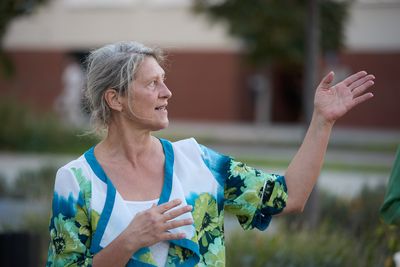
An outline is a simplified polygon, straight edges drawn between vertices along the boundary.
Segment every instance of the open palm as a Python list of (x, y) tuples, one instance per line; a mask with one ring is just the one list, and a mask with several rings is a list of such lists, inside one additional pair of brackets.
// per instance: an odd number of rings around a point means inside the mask
[(354, 107), (359, 104), (373, 97), (372, 93), (365, 91), (374, 84), (375, 77), (364, 71), (361, 71), (350, 76), (344, 80), (332, 86), (331, 84), (335, 74), (331, 72), (323, 78), (316, 91), (314, 102), (315, 111), (328, 121), (333, 122), (341, 117)]

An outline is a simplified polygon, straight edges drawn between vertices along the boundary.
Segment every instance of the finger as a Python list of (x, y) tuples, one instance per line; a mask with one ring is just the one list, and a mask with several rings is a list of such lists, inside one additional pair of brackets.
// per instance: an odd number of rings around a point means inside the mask
[(334, 72), (332, 71), (328, 73), (322, 80), (320, 84), (323, 88), (329, 88), (334, 78)]
[(159, 213), (164, 213), (169, 210), (180, 205), (183, 202), (179, 199), (175, 199), (168, 202), (162, 204), (156, 207), (157, 211), (161, 212)]
[(165, 231), (169, 230), (183, 226), (189, 225), (193, 224), (193, 220), (189, 218), (187, 219), (179, 220), (175, 220), (166, 222), (163, 228)]
[(183, 214), (191, 211), (192, 210), (192, 206), (189, 205), (182, 207), (171, 211), (163, 214), (165, 221), (171, 220)]
[(373, 97), (373, 94), (369, 92), (370, 93), (367, 93), (353, 99), (353, 103), (351, 107), (351, 108), (363, 102), (364, 102)]
[(182, 239), (186, 237), (187, 236), (183, 233), (174, 233), (166, 232), (161, 235), (161, 241), (165, 241), (172, 240)]
[(359, 72), (354, 74), (350, 76), (344, 80), (343, 79), (343, 83), (347, 86), (351, 85), (352, 83), (361, 78), (367, 75), (367, 72), (363, 71), (361, 71)]
[(352, 91), (353, 95), (353, 97), (357, 97), (364, 93), (367, 89), (374, 85), (374, 81), (370, 80), (366, 82), (360, 86), (359, 86)]
[(359, 79), (352, 83), (349, 87), (351, 91), (352, 91), (363, 84), (368, 82), (368, 81), (376, 79), (374, 75), (368, 75), (364, 77), (360, 79)]

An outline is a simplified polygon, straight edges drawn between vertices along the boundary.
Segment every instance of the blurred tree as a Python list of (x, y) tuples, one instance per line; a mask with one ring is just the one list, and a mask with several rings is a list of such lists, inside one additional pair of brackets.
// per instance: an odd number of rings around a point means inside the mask
[[(305, 58), (306, 51), (312, 38), (312, 28), (307, 21), (311, 18), (309, 0), (254, 0), (250, 1), (234, 0), (194, 0), (194, 8), (196, 12), (208, 14), (212, 20), (225, 22), (231, 35), (238, 38), (242, 41), (244, 51), (251, 64), (258, 68), (258, 73), (263, 73), (267, 81), (265, 84), (271, 84), (271, 72), (278, 66), (283, 70), (293, 70), (293, 66), (298, 69), (302, 69), (306, 60), (309, 61), (309, 57)], [(344, 25), (347, 15), (349, 0), (340, 1), (336, 0), (316, 0), (312, 1), (318, 8), (317, 12), (318, 19), (314, 20), (318, 23), (316, 28), (318, 43), (314, 48), (319, 48), (318, 51), (310, 51), (313, 53), (337, 51), (342, 47), (344, 36)], [(308, 118), (307, 103), (303, 103), (303, 117), (307, 122)]]
[[(304, 58), (306, 42), (305, 34), (307, 13), (307, 0), (254, 0), (250, 1), (234, 0), (195, 0), (194, 5), (194, 10), (198, 12), (203, 12), (210, 15), (210, 18), (215, 21), (226, 21), (231, 36), (238, 37), (243, 42), (247, 55), (253, 64), (260, 66), (265, 66), (276, 62), (285, 63), (302, 63)], [(319, 0), (318, 5), (320, 11), (321, 47), (322, 51), (335, 51), (342, 47), (344, 33), (344, 25), (347, 15), (348, 1), (326, 0)]]
[(3, 47), (3, 39), (10, 23), (13, 19), (17, 17), (22, 15), (31, 14), (35, 7), (49, 0), (1, 0), (0, 3), (0, 62), (1, 74), (5, 75), (6, 77), (10, 77), (14, 71), (13, 66), (10, 60), (4, 52)]

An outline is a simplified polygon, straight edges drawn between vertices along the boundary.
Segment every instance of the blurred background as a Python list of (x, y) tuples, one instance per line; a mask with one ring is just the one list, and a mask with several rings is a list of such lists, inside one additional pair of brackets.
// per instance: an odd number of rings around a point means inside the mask
[(400, 80), (398, 63), (400, 59), (400, 0), (298, 0), (294, 1), (184, 0), (3, 0), (1, 4), (0, 37), (0, 242), (1, 266), (44, 266), (48, 243), (47, 230), (55, 172), (59, 167), (83, 153), (99, 140), (94, 136), (82, 135), (88, 128), (88, 117), (84, 110), (81, 99), (85, 68), (83, 63), (89, 51), (108, 43), (124, 40), (132, 40), (164, 49), (169, 56), (166, 66), (167, 84), (173, 93), (169, 106), (170, 128), (155, 134), (171, 141), (193, 136), (201, 143), (268, 172), (283, 173), (300, 144), (311, 115), (314, 91), (319, 80), (331, 70), (335, 71), (337, 81), (359, 70), (365, 70), (376, 75), (373, 99), (352, 111), (336, 123), (321, 176), (304, 214), (275, 219), (267, 232), (244, 232), (231, 216), (226, 217), (227, 266), (395, 266), (392, 255), (400, 249), (400, 227), (385, 225), (378, 217), (400, 138)]

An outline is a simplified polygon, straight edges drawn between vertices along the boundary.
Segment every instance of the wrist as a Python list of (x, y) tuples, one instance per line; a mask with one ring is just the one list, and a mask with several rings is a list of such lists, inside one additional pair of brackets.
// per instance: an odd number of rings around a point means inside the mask
[(119, 238), (121, 243), (122, 249), (131, 254), (135, 252), (140, 249), (140, 245), (138, 244), (136, 239), (129, 238), (130, 236), (126, 231), (122, 232)]
[(335, 122), (334, 120), (329, 120), (317, 112), (315, 110), (312, 115), (311, 124), (314, 124), (318, 129), (323, 130), (331, 130)]

